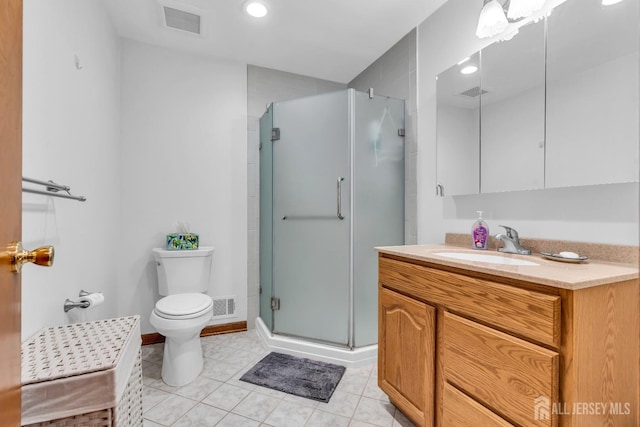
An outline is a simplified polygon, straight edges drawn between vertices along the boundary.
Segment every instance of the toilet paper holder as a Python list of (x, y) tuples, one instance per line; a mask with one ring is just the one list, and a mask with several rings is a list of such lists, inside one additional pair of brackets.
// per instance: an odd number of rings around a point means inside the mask
[[(91, 302), (88, 300), (79, 299), (77, 300), (72, 300), (67, 298), (64, 303), (63, 307), (65, 313), (66, 313), (75, 308), (81, 308), (85, 309), (91, 307)], [(101, 292), (89, 292), (82, 289), (79, 293), (79, 298), (86, 297), (90, 295), (99, 293)]]

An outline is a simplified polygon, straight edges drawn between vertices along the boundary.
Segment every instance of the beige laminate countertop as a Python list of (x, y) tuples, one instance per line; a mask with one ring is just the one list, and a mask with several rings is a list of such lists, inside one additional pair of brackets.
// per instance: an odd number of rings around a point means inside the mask
[[(523, 255), (507, 254), (491, 250), (481, 251), (449, 245), (406, 245), (404, 246), (392, 246), (375, 248), (379, 253), (392, 255), (468, 270), (489, 274), (497, 276), (522, 280), (564, 289), (574, 290), (623, 281), (638, 279), (640, 275), (638, 265), (604, 262), (591, 260), (581, 263), (569, 263), (550, 260), (543, 257), (539, 254)], [(521, 259), (537, 263), (539, 265), (531, 266), (506, 265), (483, 262), (460, 260), (439, 256), (438, 252), (451, 252), (472, 253)]]

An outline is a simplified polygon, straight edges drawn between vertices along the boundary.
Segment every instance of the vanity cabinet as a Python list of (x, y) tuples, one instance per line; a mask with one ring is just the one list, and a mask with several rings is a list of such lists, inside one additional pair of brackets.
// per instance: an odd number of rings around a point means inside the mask
[(639, 321), (640, 293), (636, 279), (573, 290), (479, 272), (381, 252), (379, 259), (379, 337), (378, 384), (396, 406), (418, 426), (606, 426), (638, 426), (639, 342)]

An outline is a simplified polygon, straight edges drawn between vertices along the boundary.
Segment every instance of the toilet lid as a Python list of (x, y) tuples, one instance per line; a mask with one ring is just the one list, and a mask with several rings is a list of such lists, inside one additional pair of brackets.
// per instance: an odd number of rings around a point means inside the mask
[(212, 306), (213, 302), (210, 296), (199, 293), (186, 293), (184, 294), (178, 294), (167, 296), (159, 300), (156, 304), (155, 309), (158, 315), (165, 315), (173, 317), (176, 316), (187, 316), (197, 314), (206, 310)]

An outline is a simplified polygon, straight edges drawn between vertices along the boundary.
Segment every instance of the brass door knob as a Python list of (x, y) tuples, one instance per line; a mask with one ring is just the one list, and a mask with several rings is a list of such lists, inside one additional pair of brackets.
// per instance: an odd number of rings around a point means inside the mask
[(38, 248), (32, 251), (25, 250), (22, 246), (21, 242), (11, 242), (8, 246), (5, 252), (1, 254), (0, 258), (3, 264), (10, 264), (12, 272), (20, 272), (23, 264), (30, 262), (42, 266), (52, 266), (54, 259), (54, 246), (46, 246)]

